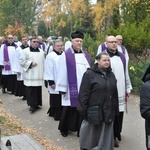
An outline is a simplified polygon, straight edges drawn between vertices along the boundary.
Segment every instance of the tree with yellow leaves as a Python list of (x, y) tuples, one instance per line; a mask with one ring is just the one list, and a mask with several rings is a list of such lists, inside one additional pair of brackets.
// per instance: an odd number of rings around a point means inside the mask
[(114, 10), (117, 10), (119, 8), (120, 0), (116, 0), (110, 1), (111, 0), (107, 0), (103, 1), (99, 1), (96, 5), (94, 5), (92, 10), (93, 20), (94, 27), (96, 31), (100, 32), (101, 30), (105, 30), (107, 26), (110, 26), (110, 24), (113, 14)]
[[(15, 25), (14, 26), (10, 25), (7, 26), (9, 27), (5, 29), (5, 35), (12, 34), (12, 35), (23, 36), (25, 32), (24, 27), (23, 25), (19, 24), (19, 22), (17, 21), (15, 21)], [(20, 38), (20, 37), (19, 36), (19, 38)]]

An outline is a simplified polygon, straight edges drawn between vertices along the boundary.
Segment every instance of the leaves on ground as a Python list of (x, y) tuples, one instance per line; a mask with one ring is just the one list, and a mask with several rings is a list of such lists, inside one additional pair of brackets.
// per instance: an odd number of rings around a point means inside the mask
[[(1, 134), (2, 138), (4, 136), (9, 136), (21, 133), (28, 133), (36, 140), (48, 150), (63, 150), (58, 146), (53, 143), (53, 142), (46, 138), (41, 135), (37, 129), (33, 128), (31, 129), (27, 128), (22, 125), (21, 124), (18, 118), (15, 118), (17, 117), (13, 115), (0, 106), (0, 124)], [(0, 102), (1, 104), (1, 99)]]

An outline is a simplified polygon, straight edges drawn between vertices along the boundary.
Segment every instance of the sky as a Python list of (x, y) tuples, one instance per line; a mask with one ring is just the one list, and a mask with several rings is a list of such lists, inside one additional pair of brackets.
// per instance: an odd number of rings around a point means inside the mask
[(96, 4), (97, 0), (90, 0), (92, 4)]

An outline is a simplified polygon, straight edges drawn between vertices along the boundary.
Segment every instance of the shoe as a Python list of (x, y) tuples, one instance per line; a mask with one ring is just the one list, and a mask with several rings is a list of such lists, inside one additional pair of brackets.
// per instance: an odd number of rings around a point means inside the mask
[(61, 134), (63, 137), (67, 137), (68, 136), (68, 132), (61, 132)]
[(2, 87), (2, 93), (6, 93), (5, 88)]
[(26, 100), (26, 99), (25, 95), (22, 99), (23, 101)]
[(39, 106), (34, 107), (37, 109), (38, 109), (42, 108)]
[(115, 138), (114, 140), (114, 147), (119, 147), (119, 144), (117, 140)]
[(35, 110), (35, 108), (30, 107), (29, 111), (31, 111), (33, 113)]
[(89, 149), (81, 148), (79, 149), (82, 150), (87, 150)]

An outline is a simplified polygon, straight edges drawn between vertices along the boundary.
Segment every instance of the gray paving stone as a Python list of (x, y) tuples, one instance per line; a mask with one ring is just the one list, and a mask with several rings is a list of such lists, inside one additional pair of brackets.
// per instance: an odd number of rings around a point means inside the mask
[(2, 141), (0, 139), (0, 150), (8, 150), (8, 149)]
[(43, 146), (34, 139), (28, 134), (24, 134), (26, 133), (22, 134), (19, 134), (11, 136), (2, 137), (1, 139), (3, 143), (6, 143), (8, 139), (9, 141), (10, 139), (11, 143), (12, 147), (11, 145), (12, 150), (45, 150)]

